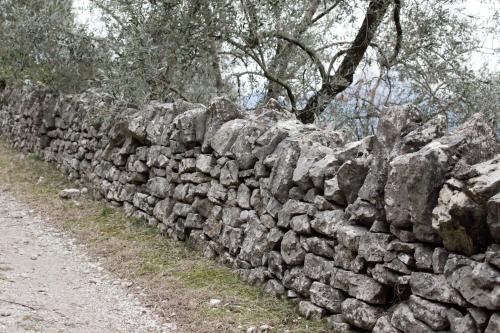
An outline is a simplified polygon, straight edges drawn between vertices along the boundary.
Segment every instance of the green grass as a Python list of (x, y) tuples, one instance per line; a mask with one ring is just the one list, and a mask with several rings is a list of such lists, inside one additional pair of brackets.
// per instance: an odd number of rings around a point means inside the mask
[(35, 154), (29, 154), (28, 157), (29, 160), (34, 161), (41, 161), (41, 157), (39, 155)]

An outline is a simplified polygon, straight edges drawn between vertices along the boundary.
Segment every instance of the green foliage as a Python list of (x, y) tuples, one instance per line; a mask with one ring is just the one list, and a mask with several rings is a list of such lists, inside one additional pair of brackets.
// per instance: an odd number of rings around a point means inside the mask
[(99, 55), (95, 40), (83, 28), (75, 26), (71, 0), (2, 0), (2, 13), (0, 13), (0, 65), (0, 77), (9, 82), (27, 79), (41, 82), (52, 88), (68, 92), (80, 91), (88, 86), (88, 80), (93, 77), (98, 65), (106, 58)]
[[(350, 2), (343, 0), (301, 0), (295, 1), (271, 0), (90, 0), (105, 28), (105, 35), (95, 36), (75, 23), (70, 0), (1, 0), (3, 11), (0, 16), (0, 76), (9, 82), (29, 79), (42, 82), (55, 89), (71, 92), (92, 88), (119, 103), (133, 103), (139, 106), (152, 99), (163, 100), (182, 99), (206, 104), (215, 95), (226, 94), (248, 107), (275, 98), (286, 107), (300, 109), (325, 85), (325, 75), (320, 75), (322, 68), (330, 78), (334, 75), (359, 30), (369, 4), (380, 0)], [(482, 37), (500, 34), (499, 7), (491, 0), (480, 1), (483, 6), (490, 6), (491, 10), (477, 18), (464, 13), (465, 0), (401, 0), (400, 20), (402, 31), (399, 45), (395, 27), (396, 0), (390, 3), (384, 13), (383, 20), (356, 70), (354, 83), (343, 92), (325, 96), (326, 106), (316, 120), (322, 126), (337, 129), (343, 128), (360, 137), (371, 134), (384, 107), (397, 104), (414, 103), (428, 115), (444, 114), (452, 126), (461, 123), (473, 113), (482, 112), (493, 118), (498, 116), (500, 84), (498, 66), (476, 66), (470, 58), (481, 60), (481, 55), (499, 51), (486, 48)]]

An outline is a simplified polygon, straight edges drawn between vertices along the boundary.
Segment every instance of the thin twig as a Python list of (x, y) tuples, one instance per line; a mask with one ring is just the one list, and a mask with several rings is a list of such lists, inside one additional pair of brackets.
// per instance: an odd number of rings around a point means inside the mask
[(0, 303), (1, 302), (7, 303), (20, 306), (28, 308), (35, 311), (35, 310), (39, 310), (38, 309), (33, 307), (29, 305), (24, 304), (13, 301), (6, 300), (4, 299), (0, 299)]

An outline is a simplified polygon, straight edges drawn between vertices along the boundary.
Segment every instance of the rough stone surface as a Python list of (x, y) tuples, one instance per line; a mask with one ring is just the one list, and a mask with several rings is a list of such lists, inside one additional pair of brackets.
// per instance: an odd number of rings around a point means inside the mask
[(400, 331), (393, 326), (390, 321), (390, 317), (388, 316), (381, 316), (377, 321), (372, 331), (372, 333), (399, 333)]
[(307, 318), (307, 319), (318, 320), (322, 319), (325, 313), (324, 309), (315, 305), (310, 302), (304, 301), (300, 301), (298, 309), (300, 314)]
[(292, 231), (288, 231), (283, 237), (281, 244), (281, 252), (283, 259), (287, 264), (292, 265), (298, 265), (303, 263), (306, 254), (300, 244), (299, 239), (296, 234)]
[(431, 333), (436, 332), (424, 323), (417, 319), (415, 317), (409, 306), (404, 302), (397, 305), (395, 310), (391, 318), (391, 324), (395, 327), (403, 332), (427, 333)]
[(349, 298), (343, 302), (341, 307), (343, 315), (347, 322), (353, 325), (362, 329), (368, 330), (372, 330), (376, 323), (378, 319), (383, 313), (383, 308), (370, 305), (358, 300), (353, 298)]
[(463, 306), (467, 306), (467, 303), (456, 289), (455, 289), (449, 284), (444, 275), (436, 275), (429, 273), (415, 272), (411, 274), (410, 282), (410, 286), (413, 293), (426, 299)]
[(451, 286), (461, 294), (466, 301), (478, 307), (485, 308), (492, 310), (500, 310), (500, 271), (487, 263), (481, 263), (474, 261), (462, 256), (453, 254), (449, 256), (444, 269), (444, 275)]
[(449, 308), (439, 303), (428, 301), (420, 297), (413, 295), (411, 295), (409, 299), (408, 304), (415, 318), (425, 323), (433, 329), (438, 331), (443, 330), (449, 328), (448, 315), (448, 309)]
[(310, 294), (311, 302), (319, 306), (324, 308), (333, 313), (341, 313), (341, 303), (346, 299), (345, 293), (339, 290), (318, 282), (314, 282), (311, 286), (310, 290)]
[(340, 269), (337, 269), (332, 276), (332, 286), (346, 292), (351, 296), (369, 303), (376, 304), (385, 304), (387, 295), (387, 287), (379, 283), (373, 279), (367, 276)]
[(119, 108), (99, 123), (94, 122), (87, 103), (108, 103), (96, 97), (50, 94), (58, 103), (45, 103), (46, 90), (31, 84), (21, 87), (8, 87), (0, 93), (0, 136), (25, 153), (34, 153), (89, 190), (90, 195), (123, 207), (127, 215), (142, 219), (165, 235), (194, 244), (206, 254), (232, 267), (247, 282), (264, 284), (271, 295), (286, 295), (300, 304), (304, 315), (318, 317), (331, 313), (343, 312), (328, 318), (332, 327), (339, 332), (430, 332), (437, 331), (498, 332), (500, 302), (499, 145), (485, 116), (474, 115), (457, 129), (447, 132), (445, 117), (439, 116), (424, 122), (419, 110), (411, 105), (382, 109), (375, 134), (355, 142), (346, 142), (345, 134), (300, 124), (292, 114), (272, 103), (254, 112), (243, 112), (227, 98), (215, 98), (208, 107), (184, 102), (164, 103), (152, 102), (139, 109)]
[(500, 313), (494, 313), (491, 317), (489, 321), (488, 325), (484, 333), (492, 333), (499, 332), (500, 330)]

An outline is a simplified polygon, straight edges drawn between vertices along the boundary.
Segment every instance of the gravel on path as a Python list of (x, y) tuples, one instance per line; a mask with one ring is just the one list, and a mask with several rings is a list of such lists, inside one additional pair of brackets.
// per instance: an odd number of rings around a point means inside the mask
[(8, 192), (0, 190), (0, 333), (30, 332), (53, 333), (65, 332), (98, 333), (125, 332), (177, 332), (175, 323), (164, 323), (148, 308), (143, 306), (138, 299), (141, 290), (130, 282), (114, 278), (101, 267), (98, 262), (93, 262), (87, 258), (82, 250), (68, 237), (52, 228), (25, 205), (13, 199)]

